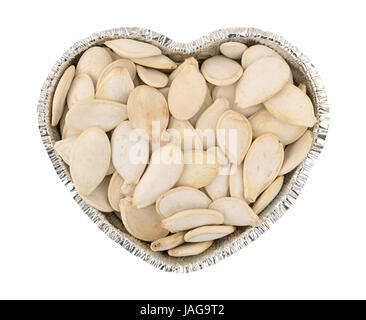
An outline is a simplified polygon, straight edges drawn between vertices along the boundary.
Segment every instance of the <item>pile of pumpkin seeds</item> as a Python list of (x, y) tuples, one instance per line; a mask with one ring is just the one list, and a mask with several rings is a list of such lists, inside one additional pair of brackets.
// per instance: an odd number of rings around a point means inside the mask
[(316, 122), (312, 103), (303, 84), (294, 85), (290, 67), (278, 53), (263, 45), (250, 46), (232, 41), (221, 44), (220, 54), (199, 62), (193, 56), (179, 63), (162, 54), (159, 48), (151, 44), (129, 39), (105, 41), (104, 45), (91, 47), (82, 54), (76, 66), (72, 65), (62, 74), (54, 93), (51, 118), (52, 126), (58, 126), (62, 138), (54, 144), (56, 152), (69, 167), (74, 186), (87, 204), (103, 212), (115, 212), (131, 235), (143, 241), (151, 242), (151, 250), (166, 251), (171, 256), (181, 257), (200, 254), (209, 248), (215, 240), (233, 233), (238, 227), (257, 226), (262, 222), (259, 215), (281, 190), (285, 175), (294, 169), (306, 158), (313, 141), (312, 128)]

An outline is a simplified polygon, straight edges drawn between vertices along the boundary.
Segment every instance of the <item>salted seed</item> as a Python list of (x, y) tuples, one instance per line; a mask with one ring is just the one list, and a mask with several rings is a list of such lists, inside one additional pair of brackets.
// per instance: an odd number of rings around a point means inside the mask
[(191, 209), (179, 212), (169, 217), (162, 220), (162, 225), (171, 232), (177, 232), (192, 229), (200, 226), (207, 225), (211, 225), (222, 224), (224, 220), (223, 214), (216, 210), (206, 209)]
[(152, 251), (163, 251), (171, 249), (176, 247), (184, 243), (184, 238), (185, 232), (179, 232), (166, 237), (162, 238), (151, 243), (150, 247)]
[(111, 138), (112, 160), (114, 166), (121, 177), (129, 184), (136, 184), (139, 180), (145, 169), (149, 156), (149, 141), (147, 136), (140, 135), (138, 131), (133, 128), (132, 124), (128, 121), (123, 121), (114, 130)]
[(168, 217), (178, 212), (185, 210), (192, 209), (207, 208), (212, 201), (201, 191), (191, 187), (178, 187), (168, 191), (164, 193), (157, 199), (156, 204), (156, 209), (159, 214), (163, 217)]
[(183, 69), (175, 78), (172, 83), (169, 91), (168, 98), (169, 109), (173, 117), (179, 120), (187, 120), (193, 117), (199, 110), (203, 104), (207, 93), (207, 86), (204, 78), (196, 67), (188, 64)]
[(117, 171), (115, 171), (112, 176), (109, 183), (108, 190), (108, 199), (110, 204), (114, 211), (120, 212), (118, 211), (120, 210), (119, 205), (120, 201), (123, 197), (123, 196), (120, 192), (121, 186), (122, 186), (124, 182), (123, 178), (119, 175)]
[(171, 143), (170, 143), (153, 152), (151, 156), (150, 163), (136, 187), (133, 197), (133, 204), (139, 208), (143, 208), (152, 204), (164, 193), (174, 186), (177, 182), (182, 173), (184, 166), (182, 152), (179, 147)]
[(141, 80), (146, 84), (152, 87), (158, 88), (162, 88), (166, 86), (168, 82), (168, 76), (165, 74), (157, 70), (151, 68), (147, 68), (138, 65), (137, 68), (137, 72)]
[(306, 130), (306, 126), (299, 126), (290, 124), (282, 121), (276, 118), (264, 108), (260, 110), (250, 117), (249, 120), (251, 124), (253, 132), (253, 137), (256, 138), (263, 134), (268, 133), (272, 133), (277, 136), (278, 136), (282, 144), (285, 145), (289, 144), (295, 141), (300, 137), (301, 137)]
[(80, 195), (85, 202), (89, 205), (103, 212), (112, 212), (113, 210), (108, 200), (108, 188), (111, 178), (110, 176), (106, 176), (103, 180), (97, 187), (97, 188), (88, 195), (86, 195), (80, 194)]
[(216, 128), (218, 120), (224, 112), (230, 109), (229, 103), (226, 98), (217, 98), (214, 103), (203, 112), (199, 118), (196, 123), (196, 128), (197, 132), (200, 137), (201, 141), (203, 141), (203, 146), (205, 150), (211, 147), (216, 145)]
[(222, 213), (224, 217), (224, 222), (222, 223), (226, 225), (239, 226), (256, 226), (260, 225), (261, 221), (259, 218), (248, 205), (245, 201), (237, 198), (230, 197), (227, 197), (216, 200), (210, 204), (209, 208), (216, 210)]
[(242, 164), (238, 166), (234, 164), (232, 164), (231, 170), (229, 178), (229, 188), (230, 196), (233, 197), (243, 200), (245, 200), (244, 197), (244, 192), (243, 171), (243, 164)]
[(131, 79), (134, 80), (136, 77), (136, 67), (134, 63), (131, 60), (127, 59), (119, 59), (109, 64), (104, 68), (99, 77), (96, 87), (97, 90), (102, 82), (103, 82), (105, 75), (109, 74), (111, 70), (118, 67), (121, 68), (126, 68), (128, 71)]
[(232, 233), (236, 230), (236, 228), (232, 226), (204, 226), (189, 231), (185, 234), (184, 239), (187, 242), (201, 242), (205, 241), (214, 240), (224, 237)]
[(170, 86), (172, 82), (176, 77), (183, 69), (185, 66), (189, 64), (195, 66), (198, 70), (199, 66), (198, 62), (194, 57), (190, 57), (190, 58), (185, 59), (185, 61), (178, 66), (169, 76), (169, 79), (168, 86)]
[(252, 141), (252, 129), (249, 121), (241, 114), (232, 110), (228, 110), (222, 114), (217, 122), (216, 131), (216, 135), (217, 143), (221, 149), (230, 160), (233, 163), (239, 165), (243, 160), (249, 148)]
[(278, 137), (272, 134), (264, 134), (256, 139), (252, 144), (248, 151), (247, 155), (244, 162), (243, 172), (244, 190), (245, 199), (250, 203), (255, 201), (260, 193), (264, 191), (273, 181), (278, 175), (282, 165), (284, 157), (284, 153), (283, 146)]
[(133, 58), (132, 61), (140, 65), (156, 69), (171, 70), (172, 70), (176, 69), (177, 65), (176, 63), (166, 56), (164, 55), (158, 55), (149, 57), (141, 58)]
[(196, 188), (201, 188), (211, 183), (213, 179), (217, 176), (219, 168), (218, 161), (214, 155), (210, 155), (206, 152), (202, 150), (187, 150), (184, 154), (184, 169), (182, 174), (177, 183), (178, 186), (188, 186)]
[(63, 113), (61, 118), (59, 122), (59, 130), (61, 134), (61, 136), (63, 135), (63, 131), (65, 126), (65, 122), (66, 116), (69, 110), (68, 105), (65, 105)]
[(54, 147), (57, 153), (63, 160), (67, 165), (70, 165), (70, 158), (73, 145), (76, 140), (77, 137), (76, 136), (65, 139), (61, 140), (60, 140), (55, 143)]
[(121, 122), (127, 118), (127, 114), (126, 105), (120, 104), (116, 102), (104, 100), (96, 100), (89, 100), (91, 101), (82, 102), (76, 105), (71, 109), (69, 111), (66, 117), (66, 124), (74, 129), (82, 131), (90, 127), (99, 127), (106, 132), (107, 132), (113, 129)]
[(302, 90), (295, 86), (291, 84), (287, 84), (280, 92), (265, 102), (264, 104), (266, 108), (272, 115), (281, 120), (288, 123), (295, 125), (301, 126), (312, 127), (316, 122), (316, 118), (314, 114), (313, 104), (310, 99)]
[(80, 194), (87, 196), (91, 194), (103, 180), (108, 169), (111, 157), (111, 151), (109, 139), (105, 132), (98, 128), (93, 127), (84, 131), (76, 140), (73, 145), (71, 154), (70, 165), (70, 171), (73, 182), (76, 188)]
[(105, 44), (108, 47), (118, 54), (121, 58), (141, 58), (159, 55), (161, 54), (161, 50), (155, 46), (144, 42), (130, 39), (118, 39), (116, 40), (106, 41)]
[(220, 55), (218, 55), (207, 59), (203, 62), (201, 67), (201, 71), (206, 80), (211, 83), (218, 86), (224, 86), (229, 85), (234, 83), (242, 76), (243, 70), (240, 64), (230, 59)]
[(66, 70), (59, 81), (54, 94), (52, 106), (52, 117), (51, 122), (52, 126), (56, 126), (60, 120), (62, 116), (64, 109), (66, 99), (67, 95), (75, 74), (75, 68), (73, 65), (66, 69)]
[(238, 107), (242, 108), (246, 108), (266, 101), (278, 93), (287, 83), (291, 73), (290, 68), (284, 60), (276, 57), (267, 57), (258, 60), (251, 64), (244, 72), (236, 87), (236, 94), (235, 101)]
[(96, 99), (109, 100), (124, 104), (126, 104), (129, 96), (134, 87), (134, 85), (129, 73), (126, 68), (117, 67), (112, 69), (109, 73), (105, 74), (103, 80), (100, 84), (96, 92)]
[(124, 225), (129, 233), (138, 239), (145, 241), (154, 241), (159, 239), (168, 235), (169, 231), (161, 226), (161, 218), (157, 213), (153, 204), (144, 208), (139, 209), (132, 205), (129, 199), (125, 198), (120, 201), (120, 207), (121, 217)]
[(279, 174), (283, 175), (291, 171), (297, 167), (306, 157), (311, 148), (313, 141), (313, 133), (309, 130), (307, 130), (302, 137), (295, 142), (287, 146), (285, 150), (284, 159), (282, 167)]
[(80, 74), (76, 76), (72, 82), (72, 83), (68, 92), (67, 99), (67, 103), (70, 109), (71, 108), (78, 103), (93, 99), (95, 94), (94, 85), (92, 80), (89, 75), (85, 74)]
[(277, 195), (280, 191), (282, 187), (284, 179), (284, 176), (280, 176), (275, 179), (272, 183), (258, 198), (254, 204), (252, 208), (254, 213), (258, 215), (261, 211), (265, 209), (273, 200)]
[(78, 62), (76, 69), (76, 75), (83, 74), (85, 73), (89, 75), (93, 81), (94, 85), (96, 85), (99, 77), (104, 68), (112, 62), (112, 59), (108, 52), (105, 48), (99, 47), (91, 47), (83, 53)]
[(152, 137), (152, 127), (154, 121), (159, 125), (160, 133), (164, 131), (167, 127), (169, 119), (169, 112), (167, 103), (163, 95), (156, 89), (145, 85), (141, 85), (132, 90), (127, 103), (127, 111), (129, 120), (135, 128), (141, 129), (146, 131), (150, 138)]
[(231, 165), (229, 161), (223, 153), (219, 147), (212, 147), (207, 150), (208, 153), (214, 153), (218, 159), (219, 167), (220, 165), (218, 174), (211, 182), (211, 183), (206, 186), (205, 185), (205, 189), (212, 200), (215, 200), (227, 196), (229, 188), (229, 177)]
[(266, 46), (262, 45), (256, 45), (249, 47), (243, 54), (241, 60), (242, 67), (245, 69), (254, 62), (262, 58), (269, 57), (276, 57), (281, 58), (281, 57), (277, 52), (270, 48)]
[(231, 42), (227, 42), (220, 45), (220, 52), (225, 56), (232, 59), (236, 60), (241, 59), (242, 56), (244, 52), (248, 47), (244, 44), (239, 42), (235, 42), (229, 41)]
[(213, 241), (205, 241), (207, 242), (192, 243), (188, 243), (169, 250), (168, 253), (170, 256), (177, 257), (183, 257), (197, 255), (202, 253), (208, 249), (213, 243)]

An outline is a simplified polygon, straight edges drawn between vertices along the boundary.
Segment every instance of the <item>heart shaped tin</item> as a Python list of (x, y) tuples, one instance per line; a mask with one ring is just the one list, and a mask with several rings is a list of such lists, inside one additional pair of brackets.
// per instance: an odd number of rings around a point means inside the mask
[[(253, 28), (231, 28), (218, 30), (190, 43), (181, 43), (148, 29), (136, 28), (118, 28), (96, 33), (76, 43), (65, 52), (53, 67), (42, 88), (37, 108), (40, 134), (45, 148), (58, 175), (84, 213), (109, 237), (130, 252), (159, 269), (172, 272), (188, 272), (195, 271), (214, 264), (222, 260), (251, 243), (272, 226), (289, 208), (299, 195), (309, 175), (314, 162), (322, 150), (327, 135), (329, 123), (329, 109), (327, 96), (320, 78), (315, 68), (307, 57), (294, 46), (280, 36)], [(248, 45), (263, 44), (277, 51), (290, 65), (293, 73), (295, 83), (306, 83), (307, 92), (314, 105), (317, 122), (313, 129), (314, 136), (313, 145), (305, 160), (293, 171), (287, 175), (281, 191), (268, 207), (260, 215), (263, 221), (259, 227), (241, 228), (227, 237), (216, 241), (207, 251), (197, 256), (181, 258), (173, 258), (161, 252), (154, 252), (150, 249), (149, 244), (135, 238), (128, 233), (119, 219), (114, 213), (103, 213), (86, 204), (79, 196), (73, 185), (68, 168), (59, 156), (55, 152), (54, 143), (61, 138), (58, 129), (51, 126), (51, 110), (53, 95), (57, 84), (62, 74), (69, 65), (74, 64), (85, 50), (94, 45), (103, 44), (106, 40), (127, 38), (139, 40), (154, 44), (160, 48), (164, 54), (176, 61), (181, 61), (190, 56), (202, 59), (218, 54), (220, 44), (230, 40), (240, 41)]]

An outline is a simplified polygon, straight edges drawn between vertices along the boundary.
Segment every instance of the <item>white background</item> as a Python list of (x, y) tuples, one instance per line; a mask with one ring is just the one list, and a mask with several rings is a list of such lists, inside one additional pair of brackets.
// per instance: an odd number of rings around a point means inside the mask
[[(0, 147), (1, 174), (0, 179), (0, 298), (53, 298), (172, 299), (184, 298), (199, 299), (313, 298), (366, 298), (366, 282), (365, 137), (366, 124), (365, 85), (365, 49), (364, 32), (366, 25), (361, 1), (196, 1), (67, 1), (13, 1), (1, 2), (0, 117), (1, 142)], [(170, 274), (159, 271), (129, 253), (106, 237), (80, 210), (64, 186), (60, 182), (42, 145), (37, 126), (36, 105), (41, 87), (53, 64), (70, 45), (94, 32), (121, 26), (137, 26), (146, 27), (180, 41), (192, 41), (209, 32), (224, 27), (256, 27), (282, 35), (311, 58), (326, 86), (331, 108), (331, 126), (325, 149), (318, 160), (302, 194), (287, 214), (267, 233), (248, 247), (216, 265), (192, 274)]]

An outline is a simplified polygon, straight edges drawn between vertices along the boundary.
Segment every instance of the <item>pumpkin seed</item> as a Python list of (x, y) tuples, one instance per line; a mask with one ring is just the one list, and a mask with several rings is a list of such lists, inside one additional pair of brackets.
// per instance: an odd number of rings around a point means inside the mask
[(243, 200), (245, 200), (244, 196), (244, 192), (243, 171), (243, 166), (242, 164), (238, 166), (234, 164), (232, 164), (231, 171), (231, 173), (229, 177), (229, 186), (230, 196), (233, 197)]
[(93, 127), (84, 131), (76, 140), (73, 145), (71, 154), (70, 165), (70, 171), (73, 182), (76, 188), (80, 194), (87, 196), (91, 194), (103, 180), (109, 167), (111, 156), (110, 142), (106, 134), (100, 128)]
[(223, 214), (224, 218), (223, 224), (227, 225), (238, 226), (259, 226), (261, 222), (260, 218), (257, 216), (245, 201), (237, 198), (229, 197), (225, 197), (214, 201), (210, 204), (209, 209), (217, 210)]
[(164, 228), (168, 229), (171, 233), (192, 229), (201, 226), (205, 225), (209, 225), (222, 224), (224, 220), (223, 214), (216, 210), (206, 209), (192, 209), (179, 212), (169, 217), (162, 220), (162, 224)]
[(219, 165), (216, 157), (213, 155), (201, 150), (187, 150), (184, 154), (184, 170), (177, 183), (178, 186), (188, 186), (196, 188), (201, 188), (211, 183), (218, 173)]
[(169, 90), (168, 99), (169, 109), (173, 117), (179, 120), (187, 120), (193, 117), (199, 110), (203, 104), (207, 93), (207, 86), (204, 78), (196, 67), (188, 64), (182, 70), (173, 81)]
[(258, 214), (266, 208), (273, 200), (277, 195), (280, 191), (282, 187), (284, 179), (284, 176), (280, 176), (275, 179), (272, 183), (258, 198), (254, 204), (252, 208), (254, 213), (258, 215)]
[(178, 66), (169, 76), (169, 79), (168, 86), (170, 86), (172, 82), (176, 77), (183, 69), (185, 66), (189, 64), (195, 66), (198, 70), (199, 66), (198, 62), (194, 57), (190, 57), (190, 58), (185, 59), (185, 61)]
[(286, 85), (291, 74), (290, 68), (284, 60), (276, 57), (266, 57), (256, 61), (246, 68), (236, 87), (236, 92), (235, 101), (238, 107), (242, 108), (246, 108), (266, 101), (280, 92), (282, 88)]
[(88, 195), (84, 195), (80, 194), (80, 195), (85, 202), (91, 206), (103, 212), (112, 212), (113, 210), (108, 200), (108, 188), (111, 178), (110, 176), (106, 176), (100, 184)]
[(129, 233), (138, 239), (145, 241), (154, 241), (164, 237), (168, 235), (169, 231), (162, 227), (161, 223), (161, 219), (155, 209), (155, 205), (151, 205), (144, 208), (137, 208), (131, 204), (130, 199), (125, 198), (120, 201), (120, 207), (121, 217), (124, 225)]
[(282, 167), (279, 174), (283, 175), (291, 171), (297, 167), (306, 157), (311, 148), (313, 141), (313, 133), (309, 130), (307, 130), (302, 137), (295, 142), (287, 146), (285, 150), (284, 159)]
[(223, 153), (220, 148), (216, 147), (212, 147), (207, 150), (208, 153), (214, 153), (218, 160), (219, 166), (220, 166), (218, 174), (205, 188), (211, 199), (215, 200), (227, 196), (229, 188), (229, 176), (231, 167), (230, 163), (226, 157)]
[(243, 75), (243, 70), (240, 64), (235, 61), (220, 55), (217, 55), (205, 60), (202, 64), (201, 71), (206, 80), (214, 85), (223, 86), (229, 85), (234, 83)]
[(239, 42), (233, 42), (229, 41), (231, 42), (227, 42), (220, 45), (220, 52), (225, 56), (231, 59), (232, 59), (236, 60), (241, 59), (244, 52), (248, 47), (244, 44)]
[(149, 141), (147, 136), (141, 135), (139, 131), (134, 129), (132, 125), (129, 121), (122, 121), (114, 131), (111, 138), (112, 158), (113, 164), (120, 176), (130, 184), (136, 184), (139, 180), (144, 171), (149, 158)]
[(77, 137), (75, 136), (73, 137), (72, 137), (57, 141), (54, 146), (55, 149), (57, 153), (63, 160), (67, 165), (70, 165), (70, 159), (72, 147)]
[(253, 137), (256, 138), (263, 134), (268, 133), (272, 133), (278, 137), (283, 145), (289, 144), (295, 141), (301, 137), (306, 130), (306, 126), (299, 126), (290, 124), (277, 119), (273, 116), (265, 109), (261, 109), (249, 118), (252, 127), (253, 133)]
[(55, 93), (53, 98), (52, 109), (52, 120), (51, 122), (52, 126), (56, 126), (60, 120), (64, 111), (65, 103), (67, 95), (75, 74), (75, 68), (73, 65), (66, 69), (66, 70), (62, 76), (56, 88)]
[(105, 67), (111, 63), (112, 59), (108, 52), (105, 48), (99, 47), (91, 47), (83, 53), (79, 60), (77, 64), (76, 71), (76, 75), (83, 74), (85, 73), (89, 75), (93, 81), (94, 85), (96, 85), (99, 77)]
[(180, 233), (173, 234), (169, 236), (162, 238), (151, 243), (150, 247), (152, 251), (163, 251), (171, 249), (176, 247), (184, 243), (184, 238), (185, 232), (178, 232)]
[(291, 84), (287, 84), (279, 93), (268, 100), (264, 104), (265, 106), (270, 113), (277, 118), (285, 122), (295, 125), (301, 126), (312, 127), (316, 123), (316, 119), (312, 103), (310, 99), (302, 90), (295, 86)]
[(232, 226), (204, 226), (192, 230), (187, 232), (184, 236), (184, 240), (187, 242), (200, 242), (214, 240), (224, 237), (232, 233), (236, 230), (236, 228)]
[(127, 103), (127, 111), (129, 120), (135, 128), (145, 130), (149, 137), (152, 138), (152, 127), (154, 121), (160, 125), (160, 133), (164, 131), (167, 127), (169, 119), (169, 112), (167, 103), (163, 95), (156, 89), (145, 85), (141, 85), (132, 90)]
[(108, 47), (118, 54), (121, 58), (141, 58), (155, 56), (161, 54), (161, 50), (155, 46), (147, 43), (130, 39), (118, 39), (116, 40), (106, 41), (105, 44)]
[(142, 208), (152, 204), (164, 193), (174, 186), (177, 182), (182, 173), (184, 166), (182, 152), (179, 147), (171, 143), (168, 144), (153, 152), (151, 158), (150, 163), (135, 189), (133, 197), (133, 205), (137, 206), (137, 208)]
[(281, 58), (281, 57), (277, 52), (270, 48), (266, 46), (262, 45), (255, 45), (250, 47), (243, 53), (243, 54), (241, 58), (241, 63), (243, 68), (245, 69), (254, 62), (262, 58), (269, 57), (274, 57)]
[(216, 127), (218, 120), (224, 112), (230, 109), (229, 103), (226, 98), (217, 98), (214, 103), (203, 112), (199, 118), (196, 123), (196, 130), (202, 142), (203, 140), (203, 148), (206, 149), (216, 145), (216, 139), (215, 135)]
[(207, 242), (192, 243), (188, 243), (169, 250), (168, 253), (170, 256), (177, 257), (183, 257), (197, 255), (202, 253), (208, 249), (213, 243), (213, 241), (205, 241)]
[(69, 110), (68, 105), (65, 105), (63, 113), (61, 118), (59, 122), (59, 130), (61, 134), (61, 136), (63, 136), (63, 132), (65, 125), (65, 119), (67, 114)]
[(124, 182), (123, 178), (119, 175), (117, 171), (115, 171), (112, 176), (109, 183), (108, 190), (108, 198), (110, 205), (113, 209), (115, 211), (119, 212), (120, 210), (119, 206), (120, 202), (120, 201), (123, 197), (123, 196), (120, 191), (122, 186)]
[(109, 74), (111, 70), (112, 70), (118, 67), (121, 68), (126, 68), (128, 71), (131, 79), (134, 80), (136, 77), (136, 67), (134, 63), (131, 60), (127, 59), (119, 59), (109, 64), (104, 68), (99, 77), (96, 87), (97, 90), (102, 82), (103, 82), (105, 75)]
[(278, 137), (272, 134), (264, 134), (256, 139), (252, 144), (248, 151), (247, 155), (244, 162), (243, 172), (244, 190), (245, 199), (250, 203), (254, 202), (260, 193), (264, 191), (273, 181), (277, 177), (282, 165), (284, 157), (284, 149)]
[(134, 85), (129, 73), (126, 68), (116, 67), (108, 73), (104, 75), (103, 80), (100, 84), (96, 92), (96, 99), (109, 100), (114, 101), (119, 103), (126, 104), (129, 96), (134, 87)]
[(217, 143), (221, 149), (229, 159), (233, 163), (239, 165), (243, 160), (250, 146), (252, 139), (252, 129), (249, 121), (241, 114), (232, 110), (228, 110), (221, 115), (217, 122), (216, 133)]
[(161, 72), (157, 70), (149, 68), (146, 68), (138, 65), (137, 68), (137, 72), (141, 80), (146, 84), (152, 87), (158, 88), (162, 88), (166, 86), (168, 82), (168, 76)]
[(71, 108), (76, 104), (80, 102), (88, 101), (94, 99), (95, 92), (94, 91), (94, 85), (92, 80), (89, 75), (85, 74), (79, 74), (73, 80), (67, 95), (67, 103), (70, 108)]
[(132, 61), (140, 65), (156, 69), (173, 70), (177, 68), (177, 64), (169, 58), (164, 55), (157, 55), (148, 57), (140, 58), (133, 58)]
[(120, 104), (116, 102), (104, 100), (91, 100), (86, 102), (82, 102), (76, 105), (71, 109), (69, 111), (66, 117), (66, 124), (74, 129), (81, 131), (83, 131), (90, 127), (99, 127), (103, 130), (107, 132), (113, 129), (121, 122), (127, 118), (127, 114), (126, 105)]
[(156, 204), (156, 210), (162, 217), (166, 218), (176, 213), (184, 210), (193, 209), (208, 208), (211, 201), (204, 193), (194, 188), (190, 187), (178, 187), (168, 191), (164, 193), (157, 199)]

